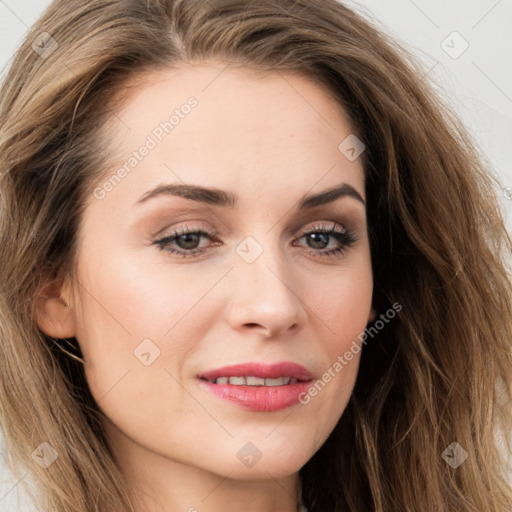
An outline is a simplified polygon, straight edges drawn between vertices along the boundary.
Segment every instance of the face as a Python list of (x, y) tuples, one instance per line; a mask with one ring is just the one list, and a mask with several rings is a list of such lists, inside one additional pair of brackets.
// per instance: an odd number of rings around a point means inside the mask
[[(153, 73), (133, 93), (106, 130), (114, 145), (115, 160), (88, 200), (80, 228), (77, 272), (68, 300), (74, 332), (86, 361), (85, 370), (90, 390), (107, 418), (105, 428), (120, 457), (136, 456), (152, 465), (177, 464), (240, 480), (285, 476), (297, 472), (324, 442), (343, 413), (354, 386), (360, 357), (354, 343), (371, 318), (372, 276), (366, 217), (362, 158), (350, 158), (338, 147), (353, 132), (340, 106), (321, 87), (297, 75), (271, 73), (263, 76), (246, 69), (232, 70), (211, 61)], [(342, 356), (351, 350), (351, 360)]]

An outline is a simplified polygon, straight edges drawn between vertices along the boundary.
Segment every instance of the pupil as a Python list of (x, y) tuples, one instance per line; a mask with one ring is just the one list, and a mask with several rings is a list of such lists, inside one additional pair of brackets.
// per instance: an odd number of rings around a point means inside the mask
[[(177, 244), (182, 248), (187, 249), (192, 249), (196, 247), (193, 245), (197, 245), (198, 239), (197, 241), (198, 235), (196, 234), (188, 233), (190, 234), (181, 235), (178, 239), (177, 241), (179, 242), (182, 240), (186, 241), (185, 242), (185, 246), (184, 246), (180, 243)], [(187, 245), (192, 241), (192, 246)]]
[(327, 238), (328, 240), (329, 235), (324, 233), (314, 233), (308, 236), (313, 239), (314, 248), (321, 249), (325, 247), (318, 247), (317, 244), (320, 243), (320, 245), (325, 244), (323, 245), (328, 245)]

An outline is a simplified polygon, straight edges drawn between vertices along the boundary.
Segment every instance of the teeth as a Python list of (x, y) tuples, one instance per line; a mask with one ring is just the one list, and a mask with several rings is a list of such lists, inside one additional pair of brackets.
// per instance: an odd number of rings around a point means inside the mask
[(264, 378), (260, 378), (249, 376), (244, 380), (246, 380), (246, 384), (250, 386), (261, 386), (265, 385), (265, 380)]
[(285, 378), (281, 377), (281, 378), (270, 379), (272, 378), (265, 379), (265, 385), (270, 386), (280, 386), (285, 384)]
[(271, 378), (263, 378), (251, 376), (243, 377), (230, 377), (220, 377), (213, 381), (217, 384), (245, 385), (250, 386), (267, 386), (271, 387), (287, 385), (296, 383), (298, 379), (289, 377)]
[(246, 385), (246, 381), (245, 377), (229, 377), (229, 384), (236, 385)]

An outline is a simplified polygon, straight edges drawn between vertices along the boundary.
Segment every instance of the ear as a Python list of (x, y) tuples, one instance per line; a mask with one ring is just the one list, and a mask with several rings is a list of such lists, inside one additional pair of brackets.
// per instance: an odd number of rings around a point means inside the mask
[(44, 333), (54, 338), (62, 339), (74, 337), (76, 333), (76, 327), (73, 312), (69, 305), (71, 301), (71, 296), (70, 289), (66, 286), (67, 282), (62, 279), (57, 280), (53, 279), (48, 284), (44, 285), (36, 299), (36, 320), (39, 327)]
[(376, 318), (376, 312), (374, 308), (372, 307), (369, 315), (368, 322), (368, 323), (372, 321)]

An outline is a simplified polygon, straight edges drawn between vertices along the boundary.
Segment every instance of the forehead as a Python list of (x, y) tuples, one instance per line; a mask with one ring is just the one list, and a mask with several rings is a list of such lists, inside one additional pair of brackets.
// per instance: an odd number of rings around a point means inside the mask
[(124, 167), (122, 181), (109, 194), (113, 196), (123, 194), (133, 203), (143, 191), (163, 181), (194, 183), (232, 189), (239, 188), (252, 189), (253, 193), (267, 194), (269, 186), (292, 193), (294, 188), (302, 193), (313, 188), (318, 181), (324, 180), (319, 189), (344, 180), (359, 188), (364, 194), (364, 179), (360, 159), (351, 162), (340, 151), (339, 146), (353, 131), (345, 112), (329, 92), (317, 83), (295, 73), (271, 72), (261, 73), (249, 68), (230, 68), (225, 63), (208, 62), (146, 73), (125, 90), (122, 107), (117, 108), (106, 128), (112, 143), (114, 159), (103, 180)]

